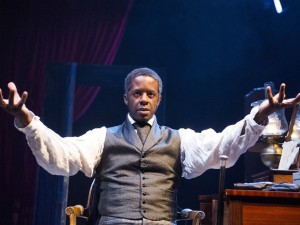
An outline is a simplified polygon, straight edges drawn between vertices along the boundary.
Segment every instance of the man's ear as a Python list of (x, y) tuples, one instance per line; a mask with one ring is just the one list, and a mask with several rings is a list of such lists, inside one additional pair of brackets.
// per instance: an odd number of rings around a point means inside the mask
[(123, 97), (124, 102), (127, 106), (128, 104), (127, 94), (124, 94)]

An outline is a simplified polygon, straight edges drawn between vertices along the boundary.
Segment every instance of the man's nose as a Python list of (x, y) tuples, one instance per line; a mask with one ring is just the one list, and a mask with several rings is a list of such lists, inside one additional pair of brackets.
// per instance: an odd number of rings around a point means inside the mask
[(141, 96), (140, 103), (143, 104), (147, 104), (149, 99), (147, 94), (145, 93), (144, 92)]

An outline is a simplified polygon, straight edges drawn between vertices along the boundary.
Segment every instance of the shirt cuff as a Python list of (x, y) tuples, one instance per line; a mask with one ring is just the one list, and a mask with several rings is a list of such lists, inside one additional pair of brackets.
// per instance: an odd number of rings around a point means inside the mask
[(262, 124), (258, 124), (254, 119), (255, 116), (259, 109), (259, 106), (253, 107), (251, 111), (245, 118), (251, 127), (253, 127), (255, 130), (260, 131), (264, 130), (264, 129), (267, 124), (266, 125)]
[(31, 111), (28, 112), (31, 114), (33, 118), (31, 122), (25, 127), (20, 127), (22, 126), (18, 120), (19, 119), (15, 118), (14, 123), (15, 128), (21, 132), (27, 135), (30, 135), (30, 133), (33, 133), (35, 129), (34, 129), (40, 121), (40, 117), (37, 116)]

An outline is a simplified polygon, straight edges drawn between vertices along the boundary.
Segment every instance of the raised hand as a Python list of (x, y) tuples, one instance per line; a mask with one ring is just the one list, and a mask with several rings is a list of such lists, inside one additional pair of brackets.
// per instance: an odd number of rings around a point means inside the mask
[(3, 96), (1, 88), (0, 91), (0, 107), (10, 114), (16, 117), (21, 126), (25, 127), (26, 126), (31, 122), (32, 118), (32, 117), (29, 112), (25, 105), (26, 99), (27, 101), (28, 94), (26, 91), (21, 94), (23, 95), (20, 96), (14, 83), (10, 82), (11, 83), (8, 83), (9, 94), (8, 99), (4, 99)]
[(285, 99), (285, 92), (286, 86), (284, 83), (280, 85), (279, 93), (274, 96), (272, 95), (272, 91), (270, 87), (267, 87), (266, 92), (267, 90), (267, 93), (268, 99), (262, 102), (256, 115), (254, 118), (255, 121), (260, 124), (264, 123), (264, 121), (267, 121), (267, 117), (274, 112), (279, 110), (283, 108), (288, 108), (300, 103), (300, 94), (299, 92), (295, 98)]

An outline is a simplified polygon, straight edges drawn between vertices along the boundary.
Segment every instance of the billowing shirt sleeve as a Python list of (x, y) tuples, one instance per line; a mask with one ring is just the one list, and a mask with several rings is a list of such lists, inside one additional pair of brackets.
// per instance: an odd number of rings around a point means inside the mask
[[(196, 177), (200, 175), (209, 169), (216, 169), (220, 168), (220, 164), (219, 155), (225, 155), (229, 157), (225, 166), (229, 167), (234, 165), (238, 159), (247, 149), (255, 144), (264, 129), (264, 126), (258, 125), (253, 119), (258, 109), (257, 107), (252, 109), (251, 113), (242, 120), (233, 125), (226, 127), (222, 132), (218, 133), (211, 129), (203, 130), (200, 134), (190, 129), (179, 129), (179, 132), (181, 140), (181, 160), (183, 168), (183, 172), (182, 176), (188, 179)], [(241, 136), (243, 128), (244, 128), (245, 133)]]
[(33, 153), (36, 159), (38, 164), (51, 174), (55, 175), (70, 176), (75, 174), (79, 171), (82, 171), (87, 177), (92, 177), (95, 172), (94, 170), (97, 164), (99, 163), (103, 149), (104, 142), (106, 135), (106, 128), (104, 127), (91, 130), (78, 137), (62, 137), (44, 125), (37, 116), (36, 115), (28, 126), (24, 128), (18, 128), (17, 124), (15, 127), (26, 135), (27, 142)]

